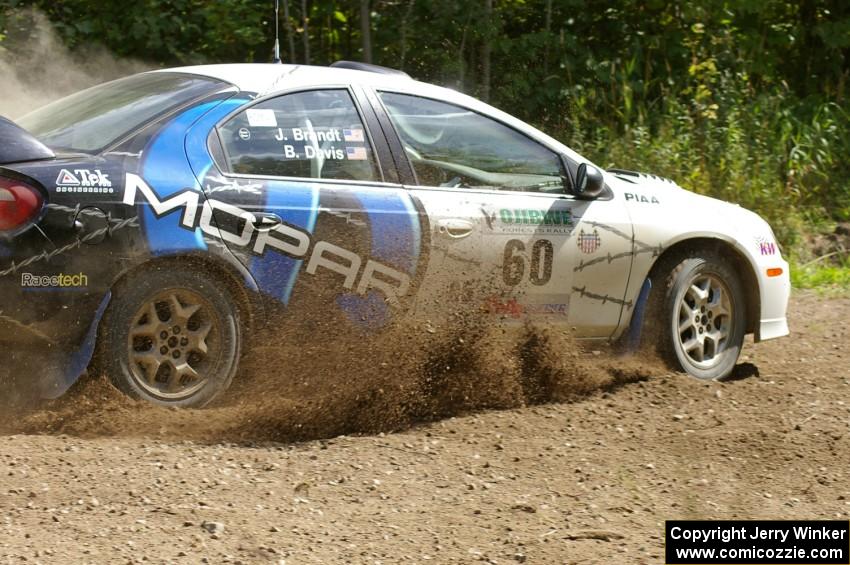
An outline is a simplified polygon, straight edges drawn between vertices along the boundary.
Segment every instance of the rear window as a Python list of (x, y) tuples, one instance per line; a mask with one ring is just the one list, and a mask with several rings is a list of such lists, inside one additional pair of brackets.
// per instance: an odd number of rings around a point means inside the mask
[(16, 122), (46, 145), (55, 150), (66, 150), (90, 153), (97, 153), (158, 117), (195, 100), (215, 92), (228, 85), (223, 82), (204, 77), (174, 73), (144, 73), (117, 80), (90, 88), (54, 102), (27, 115)]

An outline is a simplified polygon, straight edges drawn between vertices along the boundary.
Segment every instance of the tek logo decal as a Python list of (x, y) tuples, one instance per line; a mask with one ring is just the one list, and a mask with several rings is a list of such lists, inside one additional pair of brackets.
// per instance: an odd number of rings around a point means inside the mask
[[(314, 276), (320, 268), (343, 276), (343, 287), (364, 296), (371, 288), (383, 292), (388, 302), (395, 304), (408, 293), (411, 280), (409, 275), (368, 258), (364, 259), (355, 253), (325, 241), (315, 241), (310, 233), (300, 228), (283, 222), (270, 229), (257, 229), (257, 217), (248, 211), (227, 203), (213, 199), (200, 200), (201, 192), (189, 189), (162, 200), (140, 176), (127, 173), (123, 203), (130, 206), (136, 205), (139, 195), (159, 219), (174, 212), (180, 212), (179, 222), (182, 228), (194, 231), (197, 227), (207, 235), (239, 247), (247, 248), (255, 255), (262, 256), (271, 249), (281, 254), (306, 261), (306, 272)], [(232, 232), (218, 227), (213, 219), (214, 214), (219, 217), (230, 216), (238, 220), (235, 224), (241, 224), (242, 228)]]
[(585, 254), (591, 254), (597, 251), (601, 244), (601, 239), (596, 229), (591, 233), (587, 233), (582, 229), (577, 239), (577, 244), (581, 252)]
[(654, 196), (648, 197), (642, 194), (634, 193), (625, 193), (625, 200), (640, 203), (645, 203), (658, 204), (661, 202)]
[(777, 254), (777, 248), (775, 243), (765, 238), (759, 237), (756, 240), (760, 250), (760, 254), (764, 256), (771, 256)]
[(56, 186), (57, 192), (82, 193), (113, 193), (114, 189), (112, 184), (107, 175), (103, 173), (100, 169), (74, 169), (73, 171), (66, 169), (62, 169), (59, 174), (56, 181)]

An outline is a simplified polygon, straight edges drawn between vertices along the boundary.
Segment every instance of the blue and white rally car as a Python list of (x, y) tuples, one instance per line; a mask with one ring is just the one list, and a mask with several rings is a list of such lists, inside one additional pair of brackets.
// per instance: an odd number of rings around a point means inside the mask
[(0, 342), (7, 361), (36, 352), (39, 370), (27, 375), (47, 398), (61, 395), (95, 359), (122, 391), (162, 405), (202, 407), (229, 386), (250, 333), (273, 323), (340, 332), (376, 332), (434, 300), (458, 299), (470, 286), (489, 289), (478, 308), (502, 318), (542, 318), (585, 339), (634, 338), (645, 324), (654, 328), (653, 339), (669, 360), (698, 378), (722, 378), (732, 372), (747, 332), (758, 341), (787, 335), (788, 270), (770, 227), (756, 215), (737, 206), (687, 192), (668, 179), (620, 170), (602, 171), (564, 145), (515, 118), (461, 93), (416, 81), (396, 70), (342, 61), (328, 68), (282, 65), (215, 65), (149, 72), (104, 84), (62, 99), (13, 122), (0, 120)]

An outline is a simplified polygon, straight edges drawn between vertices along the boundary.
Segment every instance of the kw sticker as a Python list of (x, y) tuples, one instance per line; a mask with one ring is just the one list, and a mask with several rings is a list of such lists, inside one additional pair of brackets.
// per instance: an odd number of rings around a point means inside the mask
[(761, 256), (771, 256), (777, 254), (777, 248), (775, 243), (766, 238), (762, 237), (757, 237), (756, 240)]

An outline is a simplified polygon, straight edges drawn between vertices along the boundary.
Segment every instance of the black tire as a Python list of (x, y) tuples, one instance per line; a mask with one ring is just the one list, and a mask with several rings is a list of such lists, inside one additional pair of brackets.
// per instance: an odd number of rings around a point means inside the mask
[(193, 408), (203, 407), (228, 388), (236, 372), (240, 356), (242, 335), (238, 307), (222, 284), (208, 275), (172, 265), (159, 266), (131, 277), (114, 290), (112, 299), (102, 322), (95, 359), (96, 369), (107, 374), (116, 387), (131, 397), (170, 407)]
[(652, 288), (647, 310), (647, 322), (642, 342), (655, 349), (672, 368), (680, 369), (697, 378), (707, 380), (723, 379), (732, 372), (740, 354), (745, 334), (746, 318), (745, 296), (739, 276), (728, 261), (714, 251), (698, 251), (687, 256), (668, 259), (657, 266), (652, 275)]

